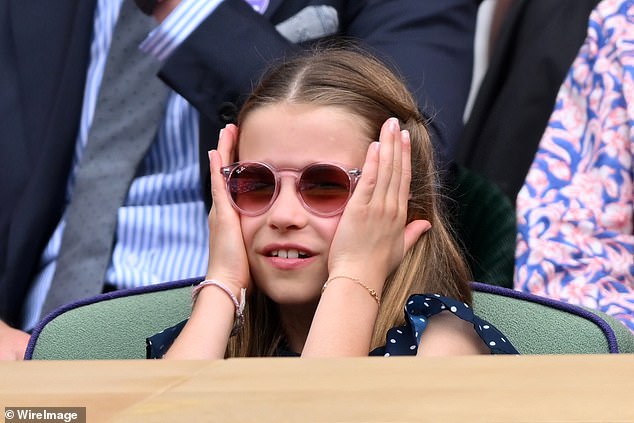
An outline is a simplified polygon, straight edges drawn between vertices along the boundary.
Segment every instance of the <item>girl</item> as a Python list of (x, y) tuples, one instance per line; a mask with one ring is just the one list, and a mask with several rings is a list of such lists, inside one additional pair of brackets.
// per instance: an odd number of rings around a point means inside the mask
[(209, 217), (210, 251), (207, 279), (194, 288), (194, 306), (189, 320), (148, 340), (153, 356), (169, 358), (208, 359), (230, 357), (293, 355), (310, 356), (421, 355), (472, 354), (495, 352), (517, 353), (498, 330), (474, 316), (470, 308), (469, 271), (447, 228), (440, 209), (432, 148), (424, 120), (407, 88), (389, 69), (368, 54), (350, 49), (325, 49), (292, 59), (271, 70), (258, 85), (241, 110), (237, 126), (229, 125), (219, 135), (218, 150), (209, 152), (213, 203)]

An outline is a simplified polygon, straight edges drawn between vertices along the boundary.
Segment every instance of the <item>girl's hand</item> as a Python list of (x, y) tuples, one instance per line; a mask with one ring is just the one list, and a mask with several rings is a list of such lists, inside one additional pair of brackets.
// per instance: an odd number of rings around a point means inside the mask
[[(231, 290), (236, 297), (240, 298), (240, 290), (248, 286), (250, 277), (246, 251), (244, 245), (239, 214), (232, 207), (225, 188), (226, 184), (220, 168), (231, 163), (237, 139), (238, 127), (229, 124), (220, 134), (218, 148), (209, 152), (213, 204), (208, 217), (210, 238), (209, 245), (209, 261), (206, 279), (216, 279)], [(219, 288), (212, 285), (203, 288), (199, 293), (190, 318), (163, 358), (178, 359), (223, 359), (234, 321), (235, 315), (235, 307), (229, 296)]]
[(208, 219), (209, 225), (209, 259), (206, 279), (216, 279), (230, 287), (237, 297), (241, 288), (247, 288), (250, 280), (248, 260), (242, 234), (239, 214), (231, 205), (226, 188), (225, 179), (221, 172), (221, 167), (232, 163), (238, 136), (238, 129), (235, 125), (229, 124), (221, 132), (218, 144), (218, 150), (213, 150), (209, 152), (211, 178), (211, 191), (213, 203)]
[(381, 130), (379, 143), (375, 142), (370, 145), (362, 171), (362, 175), (342, 215), (332, 243), (329, 258), (329, 273), (331, 277), (341, 275), (358, 278), (381, 293), (386, 277), (399, 265), (405, 254), (425, 231), (431, 227), (427, 220), (415, 220), (406, 225), (411, 176), (411, 146), (408, 131), (400, 131), (398, 120), (390, 117), (384, 124)]
[[(401, 262), (405, 253), (430, 226), (429, 221), (419, 220), (406, 224), (411, 175), (411, 159), (409, 133), (400, 131), (397, 119), (390, 119), (381, 127), (380, 142), (370, 145), (358, 184), (341, 217), (330, 248), (328, 268), (330, 277), (343, 276), (355, 278), (381, 295), (386, 278)], [(302, 354), (304, 356), (359, 356), (368, 354), (378, 310), (371, 295), (362, 292), (363, 288), (342, 279), (326, 289), (318, 305)]]

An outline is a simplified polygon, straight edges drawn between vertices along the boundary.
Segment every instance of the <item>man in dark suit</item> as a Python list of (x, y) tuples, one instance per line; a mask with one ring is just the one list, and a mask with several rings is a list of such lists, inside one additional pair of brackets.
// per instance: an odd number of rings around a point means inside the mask
[(499, 0), (497, 6), (504, 9), (503, 16), (496, 14), (494, 18), (491, 55), (487, 71), (475, 98), (474, 105), (459, 143), (456, 159), (458, 163), (495, 183), (513, 204), (524, 181), (553, 108), (558, 90), (586, 35), (589, 14), (600, 0)]
[[(350, 38), (358, 41), (394, 65), (417, 95), (422, 109), (431, 119), (436, 144), (444, 159), (452, 158), (471, 79), (473, 38), (478, 0), (391, 0), (369, 1), (321, 0), (223, 0), (166, 59), (159, 75), (169, 86), (182, 95), (200, 112), (200, 167), (205, 203), (209, 208), (210, 196), (207, 151), (215, 146), (218, 130), (235, 119), (241, 100), (269, 62), (328, 37)], [(65, 193), (78, 133), (95, 10), (97, 0), (60, 0), (53, 2), (24, 2), (20, 0), (5, 0), (0, 6), (0, 123), (0, 182), (0, 333), (0, 355), (6, 358), (20, 358), (28, 335), (10, 327), (24, 329), (25, 300), (32, 286), (43, 251), (65, 210)], [(159, 3), (155, 16), (161, 21), (179, 1), (165, 0)]]

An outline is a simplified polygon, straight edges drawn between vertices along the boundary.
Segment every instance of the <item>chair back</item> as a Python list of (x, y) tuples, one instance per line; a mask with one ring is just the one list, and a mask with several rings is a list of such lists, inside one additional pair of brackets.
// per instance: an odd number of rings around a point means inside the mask
[(103, 294), (61, 307), (44, 318), (34, 330), (27, 348), (25, 358), (54, 360), (73, 359), (142, 359), (146, 357), (145, 339), (189, 317), (191, 309), (191, 287), (202, 280), (200, 278), (159, 284), (146, 287), (121, 290)]
[[(191, 287), (202, 280), (197, 278), (114, 292), (101, 295), (59, 308), (46, 317), (33, 332), (25, 355), (26, 359), (63, 360), (68, 359), (144, 359), (146, 355), (145, 339), (187, 318), (191, 310)], [(573, 354), (634, 353), (634, 335), (622, 324), (611, 317), (595, 311), (488, 284), (473, 283), (475, 313), (501, 330), (522, 354)]]
[(477, 315), (495, 325), (513, 344), (521, 354), (583, 354), (634, 353), (634, 334), (623, 324), (614, 318), (598, 311), (497, 286), (473, 282), (472, 287), (474, 294), (474, 310)]

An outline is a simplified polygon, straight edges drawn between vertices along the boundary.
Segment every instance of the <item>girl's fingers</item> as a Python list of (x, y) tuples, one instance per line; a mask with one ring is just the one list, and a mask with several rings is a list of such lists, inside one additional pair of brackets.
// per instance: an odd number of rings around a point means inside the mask
[(371, 202), (375, 188), (379, 165), (379, 152), (380, 146), (379, 142), (372, 142), (370, 145), (366, 154), (366, 158), (362, 170), (362, 177), (353, 194), (353, 198), (361, 204), (365, 206)]
[(237, 126), (232, 124), (228, 124), (220, 131), (218, 145), (217, 149), (222, 159), (222, 165), (225, 166), (233, 163), (235, 155), (235, 149), (237, 141)]
[(401, 131), (397, 121), (396, 131), (393, 135), (392, 140), (392, 162), (389, 183), (385, 197), (386, 204), (400, 205), (399, 201), (399, 193), (401, 185), (403, 157), (402, 156), (402, 143), (403, 131)]
[(400, 131), (397, 118), (389, 118), (381, 128), (380, 141), (370, 144), (363, 169), (363, 176), (355, 192), (359, 190), (357, 197), (362, 204), (369, 204), (373, 199), (379, 204), (395, 205), (407, 207), (411, 177), (411, 149), (408, 130)]
[(398, 192), (398, 204), (403, 205), (407, 210), (407, 206), (410, 196), (411, 172), (411, 143), (409, 131), (405, 130), (401, 132), (401, 154), (402, 158), (401, 167), (400, 184)]
[(216, 150), (212, 150), (208, 152), (210, 164), (211, 185), (212, 205), (212, 211), (217, 210), (218, 207), (222, 207), (225, 196), (223, 196), (225, 192), (224, 187), (224, 178), (221, 172), (222, 163), (222, 159), (219, 152)]
[(395, 138), (398, 138), (399, 129), (398, 120), (395, 118), (389, 118), (384, 124), (381, 129), (380, 137), (379, 164), (378, 175), (376, 185), (373, 196), (380, 204), (385, 204), (387, 199), (387, 194), (392, 180), (394, 168), (394, 148)]
[(212, 199), (213, 204), (222, 207), (229, 204), (225, 188), (225, 180), (221, 170), (222, 167), (232, 163), (237, 136), (237, 126), (229, 124), (219, 133), (218, 150), (211, 150), (209, 153)]

